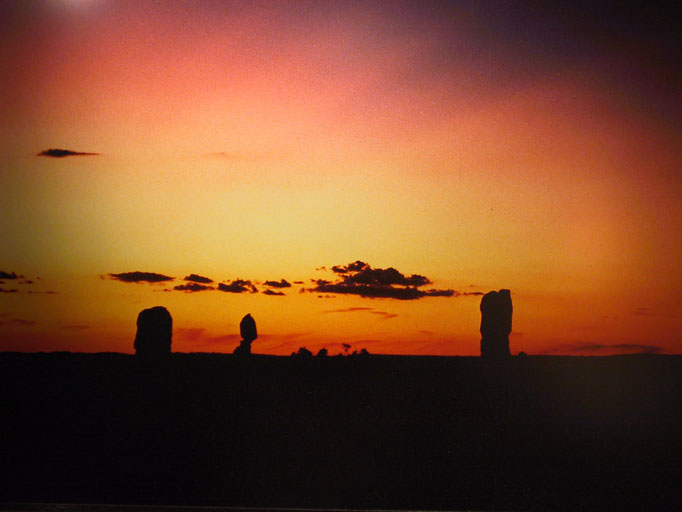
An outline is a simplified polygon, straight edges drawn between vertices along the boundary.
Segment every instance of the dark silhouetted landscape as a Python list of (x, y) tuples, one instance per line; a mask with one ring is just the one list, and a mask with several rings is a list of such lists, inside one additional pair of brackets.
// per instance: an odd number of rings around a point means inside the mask
[(0, 500), (7, 502), (28, 502), (404, 509), (673, 509), (681, 504), (679, 484), (682, 479), (681, 410), (682, 357), (656, 355), (591, 357), (516, 356), (497, 366), (477, 357), (412, 357), (384, 356), (288, 357), (174, 353), (164, 360), (151, 361), (124, 354), (4, 353), (0, 355), (4, 418), (1, 445), (5, 468)]

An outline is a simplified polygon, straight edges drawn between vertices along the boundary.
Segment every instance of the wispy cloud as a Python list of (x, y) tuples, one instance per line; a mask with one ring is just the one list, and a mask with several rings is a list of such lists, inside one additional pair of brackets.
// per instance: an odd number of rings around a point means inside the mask
[(384, 319), (390, 319), (399, 316), (396, 314), (383, 311), (377, 311), (373, 308), (367, 307), (350, 307), (348, 308), (339, 309), (323, 311), (323, 313), (345, 313), (364, 312), (380, 316)]
[(394, 318), (398, 316), (397, 314), (381, 311), (370, 311), (371, 314), (378, 315), (382, 317), (382, 319), (386, 320)]
[(218, 345), (236, 345), (242, 337), (238, 334), (212, 335), (205, 328), (199, 327), (179, 327), (174, 330), (174, 338), (180, 341), (189, 342), (195, 347), (200, 348)]
[(365, 311), (369, 311), (373, 310), (373, 308), (367, 307), (351, 307), (347, 308), (339, 309), (323, 311), (323, 313), (343, 313), (352, 312)]
[(83, 152), (65, 149), (50, 148), (42, 151), (36, 154), (36, 156), (48, 157), (55, 158), (60, 158), (72, 156), (99, 156), (99, 153), (87, 152)]
[(15, 326), (26, 327), (35, 325), (36, 321), (19, 318), (9, 318), (5, 320), (0, 320), (0, 325), (11, 326)]
[(210, 158), (214, 158), (232, 162), (240, 162), (249, 163), (260, 162), (279, 159), (285, 156), (285, 152), (269, 151), (236, 151), (222, 151), (210, 153), (206, 156)]
[(61, 329), (74, 331), (78, 331), (90, 329), (92, 326), (84, 324), (68, 324), (64, 325), (60, 325)]

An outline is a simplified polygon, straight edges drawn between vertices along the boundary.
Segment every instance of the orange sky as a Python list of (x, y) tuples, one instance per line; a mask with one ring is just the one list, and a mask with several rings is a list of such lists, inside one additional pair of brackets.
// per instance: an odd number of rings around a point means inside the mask
[[(524, 2), (498, 3), (350, 2), (337, 7), (315, 2), (116, 2), (104, 0), (5, 2), (0, 7), (1, 107), (0, 239), (0, 350), (132, 351), (136, 314), (143, 308), (164, 304), (174, 317), (174, 351), (232, 351), (238, 343), (238, 320), (250, 311), (260, 332), (253, 351), (287, 355), (301, 346), (338, 352), (342, 342), (377, 353), (471, 355), (479, 351), (479, 293), (510, 287), (514, 304), (511, 352), (593, 354), (644, 352), (680, 353), (682, 281), (681, 132), (679, 49), (664, 13), (615, 11), (593, 6), (586, 12), (533, 7)], [(418, 289), (453, 290), (452, 296), (426, 296), (409, 300), (310, 291), (318, 278), (335, 282), (342, 275), (329, 270), (358, 260), (377, 268), (424, 276), (432, 283)], [(208, 277), (213, 287), (240, 279), (251, 281), (259, 293), (162, 291), (183, 284), (190, 273)], [(175, 278), (158, 284), (123, 282), (110, 276), (138, 270)], [(51, 147), (92, 154), (58, 158), (35, 155)], [(291, 282), (290, 288), (267, 287), (265, 281)]]

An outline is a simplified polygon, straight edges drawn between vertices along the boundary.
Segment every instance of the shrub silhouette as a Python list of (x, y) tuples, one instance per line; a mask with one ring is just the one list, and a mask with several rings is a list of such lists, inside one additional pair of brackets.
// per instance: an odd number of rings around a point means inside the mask
[(303, 359), (311, 359), (313, 356), (311, 351), (304, 347), (300, 347), (297, 352), (293, 352), (290, 357), (293, 357)]

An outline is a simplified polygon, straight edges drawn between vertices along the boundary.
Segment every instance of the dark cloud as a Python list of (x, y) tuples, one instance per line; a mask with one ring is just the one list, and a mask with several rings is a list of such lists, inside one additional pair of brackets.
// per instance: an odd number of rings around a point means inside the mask
[(152, 272), (145, 272), (135, 271), (133, 272), (127, 272), (115, 274), (113, 273), (106, 274), (112, 279), (128, 283), (137, 283), (144, 282), (155, 283), (173, 280), (175, 278)]
[(26, 279), (22, 281), (21, 280), (20, 284), (34, 284), (34, 281), (27, 279)]
[(9, 280), (19, 279), (23, 279), (25, 277), (22, 275), (18, 275), (14, 272), (10, 272), (0, 271), (0, 279)]
[(299, 284), (304, 284), (304, 281), (294, 281), (293, 284), (296, 284), (301, 285)]
[(433, 289), (423, 290), (419, 288), (432, 283), (427, 277), (417, 274), (406, 276), (392, 267), (385, 269), (373, 268), (368, 264), (359, 260), (347, 265), (341, 266), (334, 266), (330, 269), (340, 277), (335, 282), (323, 279), (310, 280), (316, 285), (307, 291), (331, 294), (352, 294), (367, 298), (391, 298), (401, 300), (413, 300), (425, 297), (451, 297), (457, 293), (452, 290), (443, 290)]
[(431, 281), (423, 276), (415, 274), (407, 277), (393, 267), (385, 269), (373, 268), (368, 264), (358, 260), (345, 266), (333, 266), (331, 270), (336, 273), (344, 276), (344, 281), (348, 283), (361, 284), (373, 286), (391, 286), (396, 285), (405, 286), (420, 287), (431, 283)]
[(52, 148), (38, 152), (36, 156), (50, 157), (55, 158), (60, 158), (72, 156), (99, 156), (99, 153), (83, 152), (76, 151), (64, 149)]
[(183, 291), (190, 293), (193, 292), (198, 292), (208, 290), (213, 290), (216, 288), (209, 286), (205, 285), (194, 282), (191, 282), (187, 284), (178, 285), (174, 287), (174, 290)]
[(457, 296), (482, 296), (486, 294), (483, 292), (460, 292), (462, 293), (457, 292), (456, 295)]
[(184, 281), (196, 282), (197, 283), (209, 284), (214, 282), (213, 280), (207, 277), (202, 276), (195, 274), (191, 274), (183, 278)]
[(31, 294), (42, 294), (53, 295), (57, 294), (57, 292), (52, 290), (42, 291), (32, 291), (34, 290), (26, 292), (26, 293)]
[(18, 293), (18, 289), (6, 289), (2, 287), (0, 287), (0, 293)]
[(263, 291), (263, 294), (271, 296), (285, 296), (286, 294), (280, 291), (276, 291), (269, 289), (265, 289), (267, 290)]
[(279, 280), (281, 281), (275, 281), (269, 280), (262, 283), (266, 286), (278, 288), (287, 288), (292, 286), (291, 284), (284, 279)]
[(235, 279), (235, 280), (226, 284), (224, 283), (218, 283), (218, 290), (225, 292), (234, 293), (242, 293), (247, 292), (254, 293), (258, 293), (257, 289), (250, 280)]
[(437, 296), (450, 297), (454, 295), (454, 290), (420, 290), (415, 287), (402, 287), (370, 285), (362, 285), (345, 282), (331, 283), (321, 280), (317, 284), (311, 291), (318, 292), (323, 292), (329, 294), (351, 294), (358, 295), (365, 298), (392, 298), (400, 300), (413, 300), (429, 296), (435, 297)]

